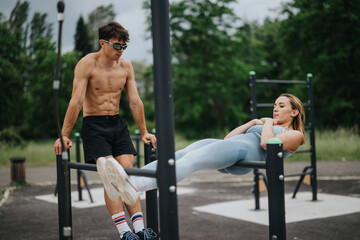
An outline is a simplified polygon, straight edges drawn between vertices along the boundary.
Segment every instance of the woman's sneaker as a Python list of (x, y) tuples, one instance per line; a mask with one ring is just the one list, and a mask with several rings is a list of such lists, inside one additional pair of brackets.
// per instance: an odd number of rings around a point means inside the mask
[(108, 177), (111, 184), (120, 194), (124, 202), (129, 205), (133, 205), (139, 197), (140, 197), (141, 193), (137, 188), (132, 177), (127, 174), (122, 166), (113, 158), (108, 158), (105, 165), (105, 171)]
[(116, 200), (120, 195), (120, 193), (112, 186), (107, 174), (105, 170), (106, 163), (107, 161), (104, 157), (100, 157), (97, 161), (96, 163), (97, 167), (97, 171), (104, 186), (105, 190), (107, 194), (111, 200)]
[(144, 240), (153, 240), (158, 239), (158, 235), (150, 228), (146, 229), (143, 229), (142, 231), (135, 233), (138, 235), (139, 239)]

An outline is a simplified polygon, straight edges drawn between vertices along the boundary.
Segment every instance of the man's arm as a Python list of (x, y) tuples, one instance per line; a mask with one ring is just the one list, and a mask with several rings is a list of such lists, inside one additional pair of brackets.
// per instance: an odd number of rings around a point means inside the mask
[[(92, 67), (92, 61), (88, 59), (81, 59), (75, 68), (74, 75), (72, 95), (67, 109), (63, 125), (61, 134), (63, 138), (66, 150), (67, 148), (72, 147), (72, 143), (69, 138), (71, 131), (77, 120), (79, 112), (82, 108), (85, 96), (87, 86), (91, 71)], [(60, 139), (56, 139), (54, 146), (54, 151), (57, 155), (61, 155), (62, 149)]]
[(135, 122), (139, 129), (142, 137), (142, 141), (146, 144), (148, 144), (148, 140), (152, 141), (152, 145), (156, 148), (156, 138), (153, 134), (149, 134), (146, 127), (144, 109), (143, 103), (139, 96), (136, 84), (135, 79), (134, 71), (131, 63), (127, 61), (126, 65), (129, 74), (125, 85), (126, 93), (127, 97), (129, 101), (129, 105)]

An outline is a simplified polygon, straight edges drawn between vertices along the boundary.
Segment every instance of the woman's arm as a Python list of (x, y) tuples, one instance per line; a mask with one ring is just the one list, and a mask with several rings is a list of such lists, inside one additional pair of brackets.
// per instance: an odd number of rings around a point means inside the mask
[(245, 133), (249, 128), (255, 125), (261, 125), (264, 123), (260, 120), (258, 119), (254, 119), (236, 128), (226, 135), (224, 139), (227, 139), (232, 137), (236, 135)]
[(261, 138), (261, 142), (260, 144), (263, 149), (266, 150), (266, 146), (267, 142), (269, 139), (274, 137), (275, 136), (273, 131), (274, 121), (272, 118), (261, 118), (260, 120), (262, 121), (264, 125), (262, 129)]
[(260, 119), (264, 122), (263, 130), (262, 128), (261, 142), (261, 146), (265, 151), (266, 149), (266, 144), (269, 139), (274, 137), (280, 139), (283, 143), (283, 150), (286, 150), (292, 153), (296, 151), (302, 143), (303, 135), (300, 131), (294, 130), (289, 130), (275, 136), (273, 130), (273, 125), (277, 123), (271, 118), (262, 118), (264, 119)]
[(303, 133), (297, 130), (290, 130), (283, 133), (277, 135), (274, 137), (280, 139), (283, 143), (283, 150), (286, 150), (291, 153), (295, 152), (298, 149), (302, 142), (303, 138)]

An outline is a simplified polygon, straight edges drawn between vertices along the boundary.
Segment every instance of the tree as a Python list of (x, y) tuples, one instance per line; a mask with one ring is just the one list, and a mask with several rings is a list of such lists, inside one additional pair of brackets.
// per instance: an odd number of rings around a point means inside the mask
[(95, 50), (99, 49), (98, 28), (103, 25), (114, 19), (116, 15), (113, 10), (114, 8), (112, 4), (107, 5), (109, 6), (100, 6), (98, 7), (88, 15), (88, 21), (87, 25), (89, 37), (91, 39), (92, 49)]
[(51, 100), (53, 96), (52, 82), (53, 82), (56, 58), (55, 43), (52, 43), (49, 38), (39, 38), (34, 41), (31, 51), (35, 54), (32, 55), (31, 64), (29, 67), (30, 71), (28, 84), (26, 93), (27, 101), (26, 107), (27, 109), (23, 116), (26, 123), (23, 127), (23, 136), (27, 138), (36, 139), (40, 138), (45, 139), (56, 136), (56, 129), (54, 121), (53, 105)]
[(74, 38), (75, 38), (75, 50), (81, 53), (81, 57), (82, 57), (89, 53), (93, 51), (92, 46), (92, 41), (89, 36), (88, 29), (86, 26), (86, 25), (82, 16), (80, 16), (77, 22), (76, 30)]
[(20, 132), (21, 125), (23, 124), (23, 115), (25, 110), (24, 97), (24, 92), (26, 88), (25, 75), (28, 59), (25, 48), (27, 31), (27, 27), (26, 22), (29, 9), (29, 3), (17, 1), (17, 2), (14, 8), (11, 12), (9, 19), (0, 23), (0, 43), (2, 47), (0, 51), (0, 82), (1, 86), (0, 95), (0, 99), (2, 103), (0, 121), (0, 131), (8, 128), (14, 129), (15, 132)]
[(174, 97), (176, 127), (189, 138), (197, 138), (212, 135), (217, 135), (226, 129), (231, 128), (248, 117), (243, 112), (243, 103), (248, 102), (247, 91), (247, 75), (244, 65), (233, 51), (239, 46), (239, 42), (234, 40), (230, 33), (234, 31), (233, 24), (237, 19), (229, 5), (235, 1), (231, 0), (214, 1), (206, 0), (186, 0), (170, 4), (171, 16), (170, 20), (173, 63)]
[(21, 42), (17, 41), (17, 37), (12, 30), (8, 27), (6, 23), (2, 22), (0, 25), (0, 45), (5, 47), (0, 48), (0, 86), (1, 84), (0, 93), (1, 110), (0, 119), (0, 131), (11, 126), (17, 127), (21, 124), (23, 111), (24, 80), (19, 69), (21, 69), (20, 61), (20, 57), (22, 50)]
[[(81, 56), (81, 53), (77, 51), (71, 51), (73, 52), (68, 52), (62, 55), (61, 58), (62, 65), (61, 66), (61, 76), (60, 78), (61, 82), (59, 92), (59, 114), (61, 122), (64, 119), (67, 108), (71, 97), (73, 84), (74, 74), (74, 70), (76, 65), (78, 61)], [(73, 129), (72, 134), (76, 133), (81, 131), (82, 118), (79, 117)], [(83, 114), (81, 113), (78, 115), (80, 116)]]
[(26, 33), (25, 28), (26, 28), (25, 24), (28, 16), (29, 14), (29, 8), (30, 4), (26, 1), (25, 1), (22, 3), (18, 0), (13, 10), (11, 11), (9, 21), (8, 19), (9, 26), (10, 24), (11, 29), (18, 31), (21, 33)]
[(140, 62), (136, 61), (131, 64), (133, 64), (135, 76), (139, 92), (139, 94), (143, 102), (146, 115), (145, 114), (147, 124), (149, 125), (150, 123), (155, 121), (155, 109), (154, 98), (153, 77), (152, 66), (148, 66), (145, 62), (141, 61)]
[(315, 111), (317, 127), (326, 127), (351, 126), (359, 124), (360, 114), (360, 98), (357, 96), (360, 85), (360, 51), (359, 47), (360, 43), (360, 30), (358, 27), (360, 24), (360, 0), (351, 1), (345, 0), (323, 0), (319, 1), (303, 0), (295, 0), (283, 6), (283, 13), (288, 17), (282, 21), (280, 34), (283, 47), (283, 68), (287, 70), (282, 73), (283, 77), (303, 77), (306, 72), (312, 72), (314, 76)]
[(43, 14), (36, 12), (33, 17), (31, 23), (30, 43), (29, 46), (33, 45), (34, 41), (39, 38), (43, 37), (51, 39), (52, 37), (52, 24), (50, 23), (46, 23), (46, 20), (47, 14)]

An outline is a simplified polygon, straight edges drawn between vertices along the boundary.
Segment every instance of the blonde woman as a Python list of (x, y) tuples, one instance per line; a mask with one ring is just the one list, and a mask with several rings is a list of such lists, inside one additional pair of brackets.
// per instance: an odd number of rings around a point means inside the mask
[[(299, 146), (305, 143), (305, 138), (303, 122), (304, 122), (304, 111), (302, 102), (295, 96), (291, 94), (285, 93), (279, 96), (274, 103), (273, 114), (273, 118), (268, 118), (254, 119), (234, 129), (223, 139), (204, 139), (193, 143), (181, 150), (175, 152), (176, 166), (176, 175), (177, 181), (180, 181), (193, 172), (204, 169), (210, 169), (219, 170), (220, 172), (240, 175), (248, 173), (252, 169), (235, 167), (233, 165), (240, 161), (266, 161), (266, 142), (271, 138), (278, 138), (283, 142), (284, 158), (288, 157), (297, 150)], [(124, 200), (130, 202), (137, 198), (141, 192), (157, 188), (157, 181), (153, 178), (133, 176), (129, 177), (120, 165), (115, 161), (103, 158), (100, 161), (106, 162), (103, 174), (107, 176), (112, 185), (117, 187), (113, 188), (114, 194), (120, 194)], [(156, 169), (157, 165), (157, 160), (143, 167), (143, 169)]]

